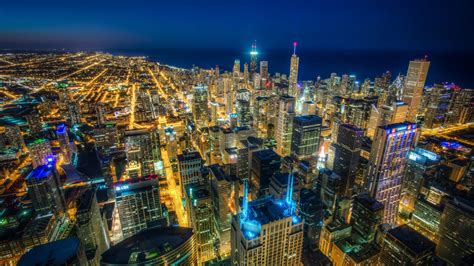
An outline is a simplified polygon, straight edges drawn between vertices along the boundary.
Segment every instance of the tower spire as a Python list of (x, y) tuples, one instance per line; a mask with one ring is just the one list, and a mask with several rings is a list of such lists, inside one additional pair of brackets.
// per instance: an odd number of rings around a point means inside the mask
[(294, 49), (293, 54), (294, 55), (296, 55), (296, 48), (297, 44), (296, 40), (293, 44)]

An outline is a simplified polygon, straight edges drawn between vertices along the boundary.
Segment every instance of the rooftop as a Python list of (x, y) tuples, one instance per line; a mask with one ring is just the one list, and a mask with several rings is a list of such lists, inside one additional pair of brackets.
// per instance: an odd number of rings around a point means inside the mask
[(430, 240), (407, 225), (402, 225), (392, 229), (387, 232), (391, 236), (399, 241), (406, 247), (412, 251), (413, 253), (418, 254), (426, 251), (430, 249), (434, 249), (436, 245)]
[(129, 263), (133, 257), (142, 258), (140, 255), (145, 255), (142, 260), (150, 260), (157, 257), (162, 256), (167, 253), (174, 250), (184, 244), (189, 239), (192, 237), (193, 233), (191, 228), (174, 227), (154, 227), (142, 231), (133, 236), (130, 237), (117, 244), (106, 251), (101, 256), (101, 263), (114, 264), (129, 264)]
[(384, 207), (384, 205), (375, 199), (366, 195), (360, 195), (355, 198), (355, 201), (359, 202), (361, 204), (366, 208), (373, 211), (377, 211), (383, 209)]
[(26, 265), (64, 265), (72, 258), (76, 255), (79, 249), (80, 245), (80, 240), (75, 237), (71, 237), (61, 240), (55, 241), (37, 246), (32, 249), (24, 255), (23, 255), (18, 263), (19, 266)]
[(31, 171), (28, 175), (26, 179), (28, 180), (32, 178), (39, 180), (46, 178), (50, 176), (54, 169), (55, 168), (51, 166), (53, 165), (47, 164), (49, 165), (43, 165), (39, 166)]

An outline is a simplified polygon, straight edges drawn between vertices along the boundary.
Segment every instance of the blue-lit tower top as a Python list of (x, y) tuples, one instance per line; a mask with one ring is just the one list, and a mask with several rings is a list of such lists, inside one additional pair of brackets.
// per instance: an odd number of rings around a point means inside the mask
[(254, 41), (254, 43), (252, 45), (252, 49), (250, 53), (251, 57), (250, 67), (250, 71), (252, 75), (256, 73), (257, 69), (257, 57), (258, 53), (257, 50), (256, 41)]

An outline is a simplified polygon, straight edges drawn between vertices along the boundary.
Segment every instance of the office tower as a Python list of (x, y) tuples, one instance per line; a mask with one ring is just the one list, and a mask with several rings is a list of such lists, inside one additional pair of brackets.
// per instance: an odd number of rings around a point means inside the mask
[(201, 156), (198, 152), (194, 151), (190, 152), (185, 150), (183, 153), (178, 155), (178, 163), (180, 178), (180, 183), (183, 190), (188, 184), (199, 183), (201, 179), (201, 169), (203, 165), (203, 161)]
[(246, 89), (241, 89), (237, 91), (236, 98), (236, 107), (238, 119), (239, 123), (237, 124), (241, 127), (249, 126), (251, 122), (250, 100), (250, 92)]
[(25, 116), (28, 126), (30, 133), (31, 134), (35, 134), (41, 132), (43, 129), (41, 117), (39, 113), (35, 110), (29, 114), (25, 115)]
[(409, 107), (407, 117), (407, 121), (412, 122), (416, 122), (416, 118), (421, 101), (422, 94), (429, 68), (430, 63), (425, 57), (425, 59), (410, 61), (406, 77), (402, 98), (403, 101), (408, 104)]
[(329, 149), (329, 153), (328, 168), (341, 177), (341, 184), (339, 194), (343, 196), (351, 197), (353, 188), (359, 162), (360, 155), (363, 137), (363, 131), (358, 127), (348, 124), (343, 124), (338, 127), (336, 141), (332, 143)]
[(223, 77), (224, 97), (224, 101), (226, 114), (230, 114), (234, 112), (233, 109), (233, 88), (232, 79), (231, 79), (227, 77)]
[(200, 184), (195, 183), (186, 185), (186, 208), (188, 216), (188, 222), (194, 230), (198, 255), (198, 261), (200, 265), (215, 258), (216, 256), (214, 249), (215, 249), (215, 242), (216, 238), (214, 209), (211, 197), (210, 187), (208, 182), (204, 182)]
[(413, 212), (410, 219), (409, 226), (413, 228), (418, 232), (425, 236), (435, 243), (439, 243), (439, 229), (441, 218), (443, 211), (443, 206), (437, 205), (425, 199), (424, 197), (420, 196), (416, 201)]
[(193, 99), (192, 111), (194, 122), (197, 128), (203, 128), (208, 126), (209, 117), (208, 106), (208, 90), (207, 86), (199, 85), (201, 86), (195, 86), (194, 88)]
[(178, 151), (177, 141), (176, 131), (175, 133), (174, 127), (171, 126), (164, 128), (166, 140), (166, 152), (167, 150), (169, 160), (172, 162), (176, 160)]
[(71, 163), (71, 159), (73, 151), (71, 145), (71, 143), (68, 136), (67, 130), (67, 126), (63, 124), (61, 124), (57, 126), (57, 128), (56, 132), (60, 146), (61, 154), (63, 155), (64, 161), (67, 164)]
[(112, 247), (102, 254), (100, 263), (105, 266), (120, 265), (129, 265), (131, 264), (138, 265), (198, 265), (197, 257), (196, 242), (195, 236), (191, 228), (175, 227), (154, 227), (142, 231), (120, 242)]
[(424, 184), (426, 179), (435, 175), (438, 164), (440, 160), (440, 156), (430, 151), (417, 147), (415, 149), (409, 152), (407, 162), (406, 171), (404, 175), (402, 186), (402, 196), (401, 203), (399, 206), (401, 214), (405, 217), (408, 217), (413, 211), (421, 189)]
[(450, 89), (440, 84), (435, 84), (428, 95), (426, 96), (428, 99), (428, 104), (426, 112), (424, 117), (424, 121), (423, 126), (427, 128), (436, 128), (444, 125), (448, 116), (449, 112), (449, 107), (451, 100), (451, 93)]
[(415, 123), (404, 123), (392, 124), (378, 128), (372, 146), (369, 163), (368, 172), (366, 179), (372, 197), (381, 202), (384, 206), (384, 216), (383, 223), (394, 224), (401, 195), (401, 183), (406, 167), (408, 153), (415, 143), (418, 133), (418, 129)]
[(277, 144), (277, 152), (282, 156), (289, 156), (291, 152), (291, 144), (293, 128), (293, 119), (295, 116), (295, 98), (287, 95), (285, 95), (280, 97), (279, 106), (278, 122), (275, 136)]
[(319, 239), (321, 231), (323, 225), (324, 213), (323, 215), (324, 208), (323, 204), (320, 200), (318, 195), (313, 191), (309, 189), (304, 188), (300, 190), (299, 213), (304, 224), (304, 246), (312, 250), (316, 250), (319, 244)]
[(251, 58), (250, 67), (250, 73), (253, 79), (254, 74), (257, 72), (257, 58), (258, 54), (257, 50), (256, 41), (252, 44), (252, 49), (250, 53)]
[(375, 93), (379, 94), (382, 92), (387, 90), (390, 84), (391, 80), (391, 72), (387, 71), (380, 76), (375, 78), (374, 81), (374, 89)]
[(399, 123), (405, 122), (409, 108), (409, 107), (405, 102), (395, 101), (388, 105), (382, 105), (381, 107), (377, 107), (373, 104), (370, 114), (369, 122), (367, 130), (367, 137), (373, 138), (376, 132), (378, 127), (383, 126), (390, 124)]
[(431, 241), (413, 229), (406, 225), (402, 225), (388, 231), (383, 242), (378, 264), (385, 265), (432, 265), (434, 261), (436, 245)]
[(317, 191), (320, 195), (321, 200), (325, 206), (328, 213), (333, 217), (336, 213), (337, 202), (338, 198), (341, 184), (341, 177), (334, 173), (330, 170), (326, 168), (319, 168), (319, 175), (317, 181)]
[(260, 75), (262, 79), (268, 79), (268, 61), (260, 61)]
[(232, 224), (232, 249), (231, 259), (233, 264), (245, 266), (248, 265), (302, 265), (301, 259), (303, 246), (303, 223), (301, 219), (295, 212), (295, 203), (292, 198), (293, 193), (292, 184), (293, 184), (292, 175), (289, 175), (287, 197), (283, 200), (277, 200), (270, 196), (260, 198), (254, 201), (248, 202), (248, 183), (244, 180), (244, 191), (241, 212), (233, 217)]
[[(452, 90), (452, 95), (446, 122), (449, 124), (467, 123), (460, 119), (462, 118), (463, 110), (466, 110), (466, 107), (469, 107), (471, 103), (474, 96), (474, 90), (471, 89), (460, 88), (456, 86)], [(472, 114), (472, 109), (471, 112)]]
[(219, 256), (225, 257), (230, 255), (231, 241), (230, 234), (232, 215), (236, 213), (237, 206), (234, 203), (234, 199), (238, 194), (238, 182), (236, 185), (218, 164), (210, 165), (209, 167), (211, 179), (211, 192), (214, 210), (214, 214), (219, 235)]
[[(135, 178), (136, 177), (158, 173), (162, 170), (160, 165), (161, 159), (160, 142), (157, 128), (153, 127), (152, 128), (140, 129), (134, 129), (126, 130), (124, 134), (125, 142), (125, 149), (127, 157), (127, 170), (129, 177)], [(136, 169), (138, 171), (131, 171)]]
[(474, 213), (473, 202), (460, 198), (455, 198), (447, 202), (443, 211), (439, 228), (439, 242), (436, 249), (436, 254), (451, 265), (460, 265), (462, 259), (474, 253)]
[(240, 74), (240, 61), (241, 60), (235, 59), (233, 67), (233, 75), (234, 79), (237, 78), (239, 78)]
[(98, 264), (100, 260), (100, 255), (109, 248), (108, 238), (99, 207), (96, 196), (96, 189), (89, 188), (83, 192), (81, 196), (77, 199), (76, 204), (77, 208), (76, 217), (77, 234), (84, 247), (87, 259), (92, 264)]
[(160, 193), (158, 180), (158, 176), (148, 176), (115, 183), (116, 206), (118, 210), (123, 237), (125, 239), (137, 233), (142, 230), (164, 222), (163, 221), (165, 218), (162, 209), (160, 198)]
[(382, 222), (384, 205), (372, 198), (367, 195), (361, 194), (363, 195), (356, 196), (353, 203), (352, 214), (350, 223), (352, 227), (352, 234), (358, 233), (356, 237), (359, 242), (367, 243), (371, 243), (374, 241), (376, 232), (378, 227)]
[(94, 144), (97, 151), (100, 157), (108, 157), (112, 153), (113, 149), (117, 146), (118, 142), (118, 133), (116, 125), (113, 123), (107, 123), (105, 124), (96, 126), (93, 130), (93, 134)]
[(68, 120), (70, 126), (73, 126), (81, 123), (81, 108), (79, 102), (69, 102), (67, 106), (68, 111), (67, 115), (68, 114), (67, 120)]
[(264, 149), (252, 153), (251, 160), (250, 189), (251, 194), (254, 199), (260, 196), (268, 194), (269, 188), (270, 180), (274, 173), (279, 170), (281, 163), (281, 157), (277, 154), (271, 149)]
[(289, 83), (289, 87), (288, 94), (293, 97), (298, 97), (298, 89), (297, 85), (298, 77), (299, 57), (296, 54), (296, 49), (297, 43), (295, 42), (293, 43), (294, 51), (290, 61), (290, 68)]
[(293, 126), (291, 148), (292, 154), (296, 157), (301, 160), (307, 158), (315, 157), (319, 150), (319, 145), (321, 132), (322, 120), (319, 116), (313, 115), (307, 115), (303, 116), (293, 117)]
[(243, 78), (244, 82), (248, 82), (249, 76), (249, 71), (248, 64), (246, 63), (244, 63)]
[(55, 169), (55, 162), (51, 159), (48, 164), (39, 166), (30, 172), (26, 178), (26, 182), (28, 194), (31, 199), (34, 210), (41, 215), (58, 212), (63, 212), (65, 209), (65, 203), (60, 181), (59, 176)]
[(106, 108), (105, 104), (101, 103), (97, 103), (95, 109), (97, 120), (97, 125), (101, 125), (106, 123)]
[(42, 138), (38, 139), (37, 139), (32, 142), (27, 144), (27, 146), (32, 164), (33, 168), (35, 168), (48, 163), (48, 158), (53, 158), (53, 156), (49, 140)]
[(68, 237), (68, 238), (47, 243), (35, 247), (22, 256), (18, 263), (19, 266), (40, 265), (87, 265), (88, 263), (86, 257), (84, 248), (80, 240), (76, 237)]

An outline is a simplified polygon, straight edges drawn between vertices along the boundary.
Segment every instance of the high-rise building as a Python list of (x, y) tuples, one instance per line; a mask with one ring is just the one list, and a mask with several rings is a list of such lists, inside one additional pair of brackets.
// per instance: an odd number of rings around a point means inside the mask
[(436, 244), (431, 241), (413, 229), (406, 225), (403, 225), (392, 229), (387, 232), (383, 241), (381, 253), (379, 259), (379, 265), (432, 265), (434, 261)]
[(340, 195), (350, 197), (352, 193), (353, 188), (359, 162), (360, 155), (363, 137), (363, 131), (358, 127), (348, 124), (343, 124), (338, 127), (338, 130), (336, 140), (329, 148), (329, 153), (328, 168), (341, 177)]
[(157, 128), (153, 127), (153, 128), (125, 130), (125, 146), (127, 158), (127, 171), (129, 177), (134, 178), (147, 175), (160, 173), (162, 169), (160, 145), (159, 137)]
[(252, 159), (251, 163), (250, 186), (250, 190), (251, 194), (254, 199), (262, 195), (268, 194), (270, 181), (274, 173), (279, 170), (281, 163), (281, 157), (277, 154), (271, 149), (265, 149), (253, 152), (251, 157)]
[(366, 181), (372, 197), (384, 205), (384, 216), (383, 223), (394, 224), (401, 196), (401, 185), (407, 162), (408, 153), (415, 143), (417, 139), (418, 131), (417, 125), (413, 123), (399, 123), (385, 126), (379, 127), (375, 135), (371, 150), (369, 164)]
[(201, 85), (199, 86), (194, 87), (193, 100), (192, 111), (194, 122), (197, 128), (203, 128), (208, 126), (209, 117), (208, 102), (208, 90), (207, 86), (206, 86)]
[(402, 98), (403, 101), (408, 104), (409, 107), (407, 117), (407, 121), (416, 122), (416, 119), (421, 101), (421, 99), (430, 63), (425, 57), (425, 59), (410, 61), (406, 77)]
[(321, 132), (322, 120), (319, 116), (313, 115), (306, 115), (302, 116), (294, 117), (293, 122), (292, 140), (291, 147), (292, 154), (299, 159), (303, 159), (307, 158), (314, 157), (318, 154), (319, 150), (319, 145)]
[(291, 146), (293, 127), (293, 119), (295, 116), (295, 98), (287, 95), (283, 95), (285, 96), (281, 96), (279, 104), (279, 110), (277, 127), (275, 136), (277, 144), (277, 152), (282, 156), (289, 156), (291, 152)]
[(251, 122), (251, 117), (252, 119), (250, 108), (250, 92), (246, 89), (241, 89), (237, 91), (236, 98), (236, 107), (239, 125), (241, 127), (249, 126)]
[(296, 54), (296, 49), (297, 43), (295, 42), (293, 43), (294, 51), (290, 61), (290, 68), (289, 83), (289, 87), (288, 94), (293, 97), (297, 97), (298, 95), (298, 86), (297, 88), (298, 76), (299, 58)]
[(395, 101), (388, 105), (387, 104), (378, 107), (372, 104), (369, 121), (367, 129), (367, 137), (373, 138), (375, 134), (378, 127), (383, 126), (390, 124), (399, 123), (405, 122), (407, 115), (409, 107), (406, 103), (399, 101)]
[(249, 71), (248, 64), (246, 63), (244, 63), (243, 76), (243, 78), (244, 82), (248, 82), (249, 78)]
[(447, 115), (447, 119), (446, 121), (448, 124), (465, 123), (461, 120), (463, 111), (467, 107), (471, 105), (472, 99), (474, 96), (474, 90), (470, 89), (460, 88), (455, 86), (452, 90), (452, 94), (451, 101), (449, 107), (449, 112)]
[(61, 124), (57, 126), (56, 134), (57, 134), (58, 139), (60, 146), (62, 156), (63, 154), (64, 162), (67, 164), (71, 162), (72, 153), (73, 153), (72, 145), (69, 139), (67, 131), (67, 126), (63, 124)]
[(439, 229), (439, 242), (436, 248), (436, 254), (443, 259), (450, 265), (460, 265), (462, 260), (466, 257), (474, 253), (474, 231), (472, 230), (474, 227), (474, 206), (473, 202), (460, 198), (455, 198), (447, 202), (441, 217)]
[(215, 248), (217, 236), (215, 230), (215, 222), (214, 209), (211, 197), (210, 186), (208, 182), (204, 182), (203, 184), (193, 183), (186, 186), (186, 208), (188, 216), (188, 222), (194, 230), (195, 237), (198, 256), (198, 260), (200, 265), (215, 258), (216, 257)]
[(254, 201), (248, 202), (248, 184), (244, 180), (244, 189), (242, 205), (242, 209), (240, 213), (234, 216), (232, 223), (232, 233), (231, 237), (232, 241), (231, 256), (232, 263), (236, 265), (302, 265), (301, 261), (303, 246), (303, 223), (301, 219), (295, 212), (296, 205), (292, 198), (293, 192), (292, 186), (293, 182), (293, 175), (289, 175), (287, 197), (283, 200), (277, 200), (270, 196), (260, 198)]
[(233, 75), (234, 79), (237, 78), (239, 78), (240, 74), (240, 61), (241, 60), (235, 59), (233, 67)]
[(252, 77), (252, 79), (257, 70), (257, 59), (258, 53), (256, 44), (256, 40), (252, 45), (252, 49), (250, 53), (251, 58), (250, 65), (250, 73)]
[(260, 75), (262, 79), (267, 79), (268, 77), (268, 61), (260, 61)]
[(160, 193), (158, 180), (158, 176), (147, 176), (116, 183), (115, 185), (116, 205), (118, 210), (123, 237), (127, 238), (137, 233), (142, 230), (156, 225), (162, 223), (166, 218), (163, 213), (160, 198)]
[(350, 224), (352, 225), (352, 234), (357, 233), (356, 239), (360, 242), (367, 243), (371, 243), (374, 241), (376, 232), (378, 227), (382, 222), (383, 214), (383, 210), (384, 206), (376, 200), (368, 196), (363, 194), (358, 196), (354, 198), (352, 213)]
[(335, 219), (330, 222), (323, 227), (321, 232), (320, 239), (319, 248), (323, 254), (332, 259), (332, 254), (333, 246), (336, 242), (346, 238), (350, 237), (351, 233), (351, 226), (343, 221), (339, 219)]
[(63, 212), (65, 209), (65, 202), (63, 193), (61, 188), (62, 186), (59, 179), (59, 176), (55, 169), (55, 162), (51, 159), (47, 164), (39, 166), (30, 172), (26, 178), (26, 183), (28, 190), (28, 194), (32, 202), (34, 210), (41, 215), (58, 212)]
[(77, 200), (76, 202), (77, 209), (76, 216), (77, 220), (76, 224), (77, 228), (77, 234), (84, 247), (87, 259), (92, 265), (99, 263), (101, 254), (109, 248), (108, 237), (106, 234), (106, 230), (104, 226), (96, 196), (96, 190), (88, 188)]
[(180, 183), (183, 191), (187, 185), (200, 182), (202, 178), (201, 175), (201, 169), (203, 165), (203, 161), (201, 156), (199, 152), (194, 151), (192, 152), (184, 151), (183, 154), (178, 154), (178, 163), (180, 178)]
[(449, 113), (449, 108), (451, 100), (451, 90), (441, 84), (435, 84), (433, 88), (431, 88), (429, 95), (425, 96), (428, 98), (428, 106), (427, 106), (424, 118), (423, 126), (427, 128), (436, 128), (444, 125), (448, 117)]
[(191, 265), (198, 265), (195, 234), (191, 228), (175, 227), (154, 227), (142, 231), (120, 242), (112, 247), (102, 254), (100, 264), (105, 266), (120, 265)]
[(178, 147), (178, 141), (174, 127), (170, 126), (165, 128), (166, 146), (166, 150), (168, 154), (168, 157), (170, 161), (174, 161), (177, 159)]
[(39, 167), (39, 166), (48, 164), (48, 158), (53, 158), (53, 156), (49, 140), (42, 138), (38, 139), (37, 139), (32, 142), (27, 144), (27, 146), (32, 164), (33, 168)]
[(439, 227), (443, 210), (443, 206), (434, 204), (425, 199), (424, 197), (420, 196), (415, 203), (413, 212), (410, 220), (409, 225), (417, 231), (425, 236), (435, 243), (439, 243)]
[(406, 171), (404, 175), (402, 186), (402, 198), (399, 206), (402, 216), (407, 217), (413, 212), (415, 205), (423, 185), (425, 184), (425, 180), (435, 174), (440, 158), (440, 156), (430, 151), (417, 147), (414, 150), (410, 151), (408, 155)]
[(319, 198), (319, 196), (312, 190), (304, 188), (300, 190), (299, 213), (301, 217), (304, 224), (304, 246), (309, 249), (313, 250), (317, 249), (319, 243), (319, 239), (323, 223), (324, 216), (323, 213), (324, 210), (323, 205)]

